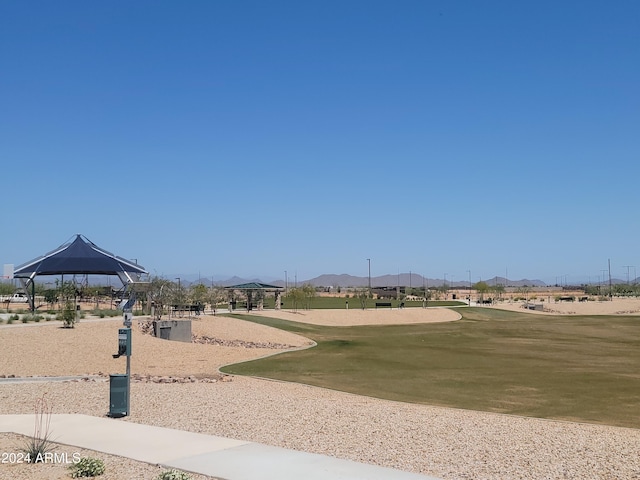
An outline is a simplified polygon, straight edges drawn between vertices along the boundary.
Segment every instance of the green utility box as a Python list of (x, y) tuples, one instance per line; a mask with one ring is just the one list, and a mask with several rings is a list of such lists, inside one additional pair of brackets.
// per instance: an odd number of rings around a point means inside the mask
[(127, 416), (129, 413), (129, 397), (128, 390), (129, 386), (128, 375), (124, 374), (110, 374), (110, 402), (109, 417), (118, 417)]
[(118, 330), (118, 356), (131, 356), (131, 328), (122, 328)]

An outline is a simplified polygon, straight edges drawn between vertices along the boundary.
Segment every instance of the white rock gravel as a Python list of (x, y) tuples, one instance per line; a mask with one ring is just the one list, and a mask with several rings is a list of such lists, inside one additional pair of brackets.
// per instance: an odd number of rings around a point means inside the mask
[[(234, 377), (232, 382), (173, 384), (132, 383), (131, 416), (123, 420), (222, 436), (323, 454), (451, 479), (640, 479), (640, 430), (553, 421), (401, 403), (375, 399), (312, 387), (250, 378)], [(108, 409), (108, 381), (87, 383), (79, 382), (0, 385), (0, 413), (32, 413), (33, 399), (44, 395), (54, 407), (54, 413), (77, 413), (104, 416)]]

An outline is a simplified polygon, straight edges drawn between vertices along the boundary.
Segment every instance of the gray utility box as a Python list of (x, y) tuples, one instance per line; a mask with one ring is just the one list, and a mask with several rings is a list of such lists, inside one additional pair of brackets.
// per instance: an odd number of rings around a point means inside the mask
[(168, 340), (179, 341), (190, 343), (192, 342), (192, 335), (191, 320), (166, 320), (162, 321), (154, 321), (154, 335), (159, 338)]
[(129, 414), (129, 407), (128, 403), (129, 399), (128, 391), (129, 383), (127, 374), (110, 374), (110, 402), (109, 417), (121, 417)]

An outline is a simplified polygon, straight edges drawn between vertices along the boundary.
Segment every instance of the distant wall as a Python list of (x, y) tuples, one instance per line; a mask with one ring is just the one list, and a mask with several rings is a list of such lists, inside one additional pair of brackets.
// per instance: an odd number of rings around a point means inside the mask
[(168, 340), (179, 341), (191, 343), (192, 341), (191, 324), (191, 320), (163, 320), (154, 322), (154, 334), (156, 337)]

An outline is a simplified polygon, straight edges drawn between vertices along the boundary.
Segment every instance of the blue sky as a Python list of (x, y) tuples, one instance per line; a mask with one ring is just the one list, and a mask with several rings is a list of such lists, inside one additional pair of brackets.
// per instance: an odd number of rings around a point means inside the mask
[(118, 255), (136, 259), (152, 273), (283, 277), (285, 270), (303, 280), (328, 272), (366, 276), (370, 257), (372, 276), (412, 271), (432, 278), (477, 279), (503, 275), (554, 282), (559, 275), (569, 282), (596, 279), (611, 258), (613, 276), (626, 279), (627, 265), (640, 266), (637, 187), (640, 159), (640, 4), (636, 1), (513, 2), (509, 1), (321, 1), (132, 1), (0, 2), (0, 148), (3, 207), (0, 262), (19, 264), (60, 245), (78, 233)]

